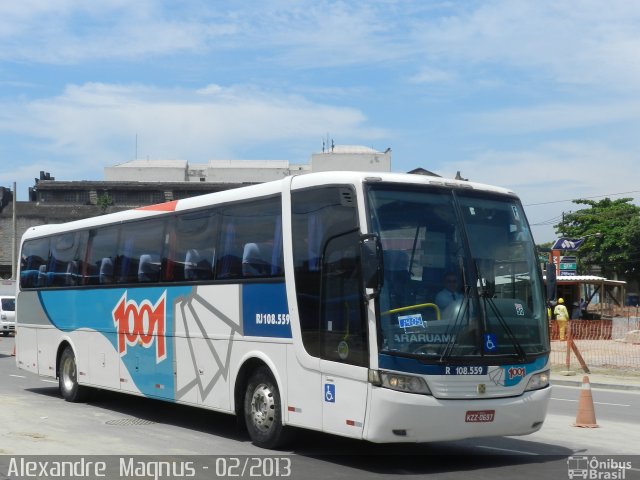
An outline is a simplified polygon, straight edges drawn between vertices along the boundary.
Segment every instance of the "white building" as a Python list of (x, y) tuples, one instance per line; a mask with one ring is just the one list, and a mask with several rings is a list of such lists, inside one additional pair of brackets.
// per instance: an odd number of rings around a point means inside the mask
[(292, 164), (286, 160), (211, 160), (205, 164), (190, 164), (185, 160), (134, 160), (103, 169), (106, 181), (184, 182), (243, 183), (260, 183), (279, 179), (285, 176), (330, 170), (386, 172), (391, 172), (391, 159), (390, 148), (381, 153), (369, 147), (357, 146), (342, 146), (338, 145), (325, 152), (313, 154), (310, 164)]
[(188, 180), (188, 170), (189, 168), (187, 160), (142, 160), (138, 159), (110, 167), (104, 167), (105, 181), (146, 181), (169, 182), (180, 182)]
[(314, 172), (347, 170), (356, 171), (391, 172), (391, 151), (389, 148), (384, 152), (379, 152), (374, 149), (365, 146), (343, 145), (338, 145), (325, 152), (313, 154), (311, 158), (311, 171)]
[[(256, 183), (260, 183), (278, 179), (294, 174), (306, 173), (310, 170), (308, 165), (299, 165), (291, 164), (285, 160), (211, 160), (205, 165), (192, 165), (192, 170), (197, 175), (189, 175), (189, 181), (203, 181), (221, 183), (240, 183), (245, 182)], [(204, 181), (201, 174), (204, 172)]]

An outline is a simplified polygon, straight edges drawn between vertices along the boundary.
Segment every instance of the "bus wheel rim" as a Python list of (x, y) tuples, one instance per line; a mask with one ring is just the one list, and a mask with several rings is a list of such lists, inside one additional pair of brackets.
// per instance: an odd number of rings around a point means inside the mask
[(75, 368), (75, 364), (71, 358), (67, 358), (63, 365), (62, 377), (63, 383), (65, 390), (70, 391), (73, 389), (76, 381)]
[(252, 396), (251, 405), (251, 420), (253, 424), (258, 430), (267, 431), (274, 422), (275, 402), (273, 392), (266, 384), (261, 384), (256, 387)]

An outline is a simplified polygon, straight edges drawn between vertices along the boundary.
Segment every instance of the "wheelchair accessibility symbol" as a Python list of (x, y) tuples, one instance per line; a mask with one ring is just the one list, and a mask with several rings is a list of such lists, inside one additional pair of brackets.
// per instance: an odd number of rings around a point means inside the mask
[(328, 402), (335, 403), (335, 385), (333, 384), (325, 384), (324, 395), (325, 401)]
[(485, 334), (484, 337), (484, 350), (487, 352), (492, 352), (496, 350), (497, 350), (497, 338), (495, 334)]

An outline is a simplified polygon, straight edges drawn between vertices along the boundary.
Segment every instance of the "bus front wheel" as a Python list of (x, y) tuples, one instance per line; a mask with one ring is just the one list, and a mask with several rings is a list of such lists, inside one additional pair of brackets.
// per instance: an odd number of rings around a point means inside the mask
[(67, 346), (60, 357), (58, 376), (59, 382), (59, 390), (63, 398), (69, 402), (80, 402), (84, 400), (86, 396), (86, 387), (79, 386), (77, 379), (77, 366), (75, 356), (71, 347)]
[(268, 368), (260, 367), (250, 377), (246, 388), (244, 400), (244, 416), (247, 429), (253, 444), (263, 448), (273, 449), (283, 446), (288, 438), (288, 431), (282, 424), (282, 410), (280, 393), (276, 382)]

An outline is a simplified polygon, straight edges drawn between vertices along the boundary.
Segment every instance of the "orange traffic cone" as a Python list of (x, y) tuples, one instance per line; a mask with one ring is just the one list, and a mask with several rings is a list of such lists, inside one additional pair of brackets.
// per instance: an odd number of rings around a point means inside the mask
[(577, 414), (574, 426), (586, 428), (595, 428), (599, 427), (596, 422), (593, 400), (588, 376), (584, 376), (582, 387), (579, 399)]

